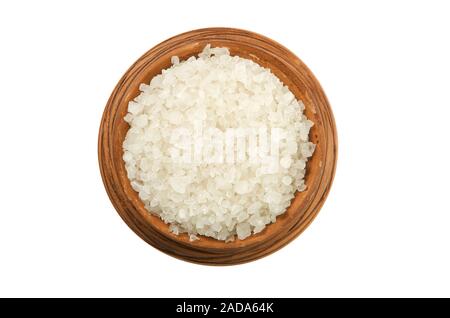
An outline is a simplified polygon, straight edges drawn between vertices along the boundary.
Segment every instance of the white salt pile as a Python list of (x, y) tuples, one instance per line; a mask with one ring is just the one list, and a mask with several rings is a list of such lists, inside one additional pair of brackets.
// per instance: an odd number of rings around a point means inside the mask
[(312, 123), (303, 114), (304, 106), (270, 70), (262, 67), (250, 60), (230, 55), (227, 48), (211, 48), (208, 44), (200, 55), (181, 62), (177, 56), (172, 57), (172, 66), (153, 78), (149, 85), (141, 84), (140, 95), (130, 102), (125, 120), (131, 125), (123, 144), (124, 153), (123, 157), (130, 182), (147, 209), (169, 224), (172, 232), (176, 234), (187, 232), (192, 240), (197, 239), (198, 234), (229, 241), (235, 238), (244, 239), (253, 233), (260, 232), (289, 206), (296, 190), (301, 191), (305, 189), (304, 176), (307, 159), (312, 155), (315, 145), (307, 140)]

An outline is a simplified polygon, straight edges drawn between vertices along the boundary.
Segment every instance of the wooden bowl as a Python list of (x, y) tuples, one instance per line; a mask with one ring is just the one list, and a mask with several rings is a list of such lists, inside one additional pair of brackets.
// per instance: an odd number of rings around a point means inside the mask
[[(117, 84), (108, 101), (101, 122), (98, 149), (100, 169), (104, 184), (111, 201), (121, 217), (135, 233), (152, 246), (174, 257), (196, 263), (212, 265), (229, 265), (247, 262), (263, 257), (281, 248), (300, 234), (312, 221), (319, 211), (329, 191), (335, 172), (337, 153), (337, 137), (333, 115), (326, 97), (319, 83), (303, 62), (287, 49), (269, 38), (248, 31), (228, 28), (207, 28), (192, 31), (175, 36), (159, 44), (147, 52), (132, 65)], [(276, 222), (267, 226), (262, 232), (242, 240), (227, 243), (203, 236), (198, 240), (191, 242), (186, 234), (178, 235), (171, 234), (166, 223), (147, 211), (128, 181), (123, 158), (122, 144), (129, 126), (123, 119), (127, 111), (128, 102), (139, 94), (139, 83), (148, 83), (150, 79), (171, 65), (170, 57), (177, 54), (182, 60), (199, 53), (208, 42), (213, 46), (228, 47), (231, 54), (250, 59), (263, 66), (267, 67), (287, 85), (297, 98), (304, 102), (306, 116), (315, 123), (310, 133), (310, 140), (317, 145), (314, 154), (307, 164), (306, 180), (307, 190), (296, 195), (286, 213), (278, 217)]]

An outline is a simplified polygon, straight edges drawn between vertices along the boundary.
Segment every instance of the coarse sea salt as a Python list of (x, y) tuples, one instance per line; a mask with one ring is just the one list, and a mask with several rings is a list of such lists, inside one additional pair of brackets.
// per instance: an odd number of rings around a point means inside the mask
[[(187, 233), (192, 241), (203, 235), (226, 241), (244, 239), (252, 234), (262, 232), (267, 225), (276, 221), (276, 217), (285, 212), (296, 192), (306, 190), (304, 179), (307, 159), (313, 154), (315, 145), (308, 141), (309, 131), (313, 124), (303, 113), (304, 106), (271, 71), (248, 59), (230, 55), (227, 48), (213, 48), (207, 45), (197, 57), (193, 56), (182, 62), (176, 55), (171, 58), (172, 66), (153, 78), (148, 84), (144, 83), (140, 86), (141, 93), (128, 106), (128, 112), (124, 119), (130, 126), (123, 144), (123, 159), (132, 188), (137, 191), (147, 210), (161, 218), (174, 234)], [(174, 159), (174, 155), (182, 151), (173, 144), (195, 139), (185, 133), (197, 131), (200, 124), (204, 132), (211, 128), (217, 129), (203, 136), (204, 147), (200, 149), (194, 142), (190, 156)], [(217, 146), (215, 133), (227, 135), (227, 129), (236, 129), (238, 137), (243, 126), (252, 132), (244, 142), (236, 141), (231, 152), (225, 154), (228, 143)], [(278, 145), (279, 156), (268, 158), (264, 154), (271, 146), (267, 140), (255, 138), (256, 132), (273, 131), (278, 128), (284, 134)], [(257, 144), (259, 150), (240, 151), (243, 146)], [(217, 155), (218, 148), (223, 156)]]

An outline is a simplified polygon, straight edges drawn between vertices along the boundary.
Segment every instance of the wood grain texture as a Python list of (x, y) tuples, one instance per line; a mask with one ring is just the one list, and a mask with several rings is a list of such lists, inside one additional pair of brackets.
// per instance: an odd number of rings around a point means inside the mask
[[(335, 172), (337, 155), (337, 137), (335, 124), (331, 109), (322, 88), (312, 73), (301, 60), (283, 46), (264, 36), (243, 30), (227, 28), (206, 28), (181, 34), (164, 41), (147, 52), (132, 65), (121, 79), (109, 98), (101, 121), (98, 144), (98, 154), (101, 173), (106, 190), (117, 212), (133, 231), (152, 246), (174, 257), (195, 263), (213, 265), (229, 265), (242, 263), (258, 259), (279, 249), (299, 235), (310, 224), (321, 208), (330, 189)], [(315, 123), (310, 133), (310, 140), (317, 144), (315, 153), (308, 163), (306, 177), (307, 190), (296, 195), (286, 213), (278, 217), (276, 222), (268, 226), (261, 232), (245, 239), (228, 243), (201, 236), (199, 240), (191, 242), (186, 234), (177, 236), (169, 232), (168, 227), (162, 220), (146, 211), (136, 192), (131, 188), (122, 158), (123, 153), (122, 144), (129, 126), (123, 119), (127, 111), (128, 102), (139, 94), (139, 84), (144, 82), (148, 83), (152, 77), (171, 65), (170, 57), (177, 54), (182, 60), (199, 53), (208, 42), (213, 46), (229, 47), (231, 55), (236, 55), (253, 60), (262, 66), (267, 67), (287, 85), (297, 98), (304, 102), (306, 116)]]

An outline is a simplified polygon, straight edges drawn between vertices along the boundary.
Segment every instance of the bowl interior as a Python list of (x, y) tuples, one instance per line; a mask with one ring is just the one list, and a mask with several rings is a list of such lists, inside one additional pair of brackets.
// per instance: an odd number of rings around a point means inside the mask
[[(114, 164), (119, 180), (120, 185), (136, 211), (132, 221), (144, 227), (149, 226), (162, 238), (174, 240), (180, 244), (213, 250), (218, 250), (248, 247), (266, 242), (281, 240), (284, 232), (288, 231), (306, 217), (305, 212), (314, 199), (313, 195), (318, 189), (323, 171), (325, 144), (322, 121), (313, 93), (306, 83), (312, 75), (303, 63), (285, 48), (274, 42), (262, 37), (256, 40), (253, 36), (230, 37), (225, 34), (218, 33), (194, 38), (181, 38), (178, 42), (171, 39), (157, 46), (148, 52), (130, 68), (126, 75), (118, 85), (126, 85), (126, 89), (121, 92), (122, 96), (113, 96), (119, 101), (112, 128), (113, 136), (111, 145)], [(186, 234), (175, 235), (170, 232), (168, 226), (158, 217), (150, 214), (145, 208), (138, 195), (131, 187), (122, 158), (123, 153), (122, 144), (129, 126), (123, 119), (127, 112), (128, 102), (136, 97), (139, 93), (139, 84), (148, 82), (163, 69), (171, 65), (171, 56), (178, 55), (182, 61), (199, 53), (208, 44), (217, 47), (228, 47), (231, 54), (250, 59), (262, 66), (270, 69), (292, 91), (296, 98), (302, 100), (305, 106), (305, 115), (314, 123), (309, 136), (310, 140), (316, 144), (315, 152), (307, 164), (305, 179), (307, 189), (302, 192), (297, 192), (288, 209), (283, 215), (277, 217), (277, 221), (269, 225), (261, 232), (244, 239), (226, 243), (209, 237), (199, 236), (199, 240), (191, 242)], [(280, 50), (286, 54), (279, 54)], [(299, 71), (299, 64), (303, 72)]]

